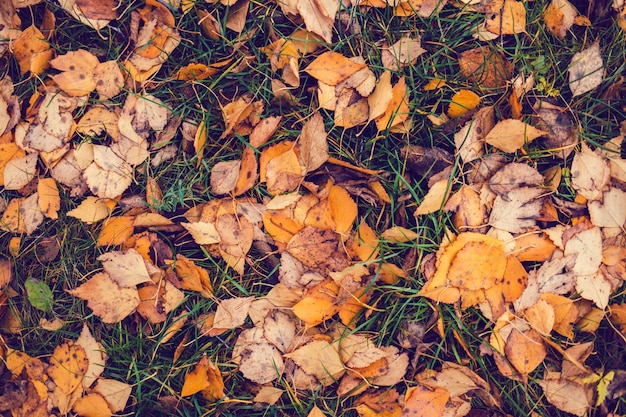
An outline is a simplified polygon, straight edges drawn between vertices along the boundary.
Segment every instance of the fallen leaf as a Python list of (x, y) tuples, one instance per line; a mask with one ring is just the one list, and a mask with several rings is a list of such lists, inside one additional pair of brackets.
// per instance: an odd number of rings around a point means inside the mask
[(626, 192), (623, 191), (617, 188), (611, 188), (608, 190), (603, 192), (602, 201), (596, 200), (588, 202), (588, 206), (591, 223), (599, 227), (614, 227), (618, 228), (623, 226), (626, 221)]
[(312, 172), (320, 167), (328, 158), (328, 147), (325, 129), (323, 119), (319, 112), (316, 112), (304, 125), (298, 142), (299, 156), (302, 165), (306, 170), (306, 172)]
[(224, 385), (221, 374), (218, 367), (214, 364), (204, 355), (196, 365), (193, 370), (186, 375), (183, 387), (181, 392), (181, 396), (189, 396), (201, 391), (205, 399), (210, 402), (214, 402), (224, 397)]
[(409, 415), (417, 417), (426, 417), (443, 416), (446, 405), (450, 397), (450, 393), (446, 389), (440, 388), (431, 388), (419, 385), (414, 387), (410, 387), (407, 391), (405, 395), (403, 411), (403, 415)]
[[(361, 69), (365, 68), (366, 64), (359, 64), (352, 61), (341, 54), (336, 52), (325, 52), (315, 59), (304, 71), (316, 79), (326, 84), (334, 86), (342, 82)], [(300, 3), (310, 2), (313, 0), (306, 0)]]
[(469, 90), (461, 90), (452, 97), (446, 114), (451, 118), (454, 118), (462, 116), (474, 109), (480, 104), (480, 97), (471, 91)]
[(574, 24), (575, 19), (578, 15), (576, 8), (567, 0), (552, 0), (552, 1), (544, 13), (544, 21), (549, 31), (560, 39), (563, 40), (569, 30)]
[(345, 370), (344, 366), (340, 358), (336, 345), (323, 340), (314, 340), (283, 356), (292, 360), (308, 374), (314, 376), (322, 385), (326, 386), (330, 385), (339, 379), (344, 374)]
[(599, 41), (595, 41), (589, 48), (574, 54), (570, 62), (570, 66), (568, 70), (569, 74), (569, 87), (574, 97), (590, 91), (594, 89), (602, 83), (605, 71), (601, 53)]
[(323, 1), (309, 0), (302, 0), (295, 3), (297, 11), (298, 11), (304, 21), (307, 30), (321, 36), (326, 42), (331, 43), (332, 41), (332, 29), (339, 6), (338, 4), (332, 1), (322, 0)]
[(497, 196), (494, 202), (489, 221), (489, 225), (497, 229), (513, 233), (521, 233), (535, 226), (537, 217), (539, 217), (542, 206), (542, 201), (541, 196), (544, 191), (538, 188), (522, 187), (510, 191), (505, 197), (501, 196)]
[(213, 288), (207, 270), (195, 264), (194, 262), (180, 254), (176, 254), (175, 273), (181, 281), (181, 288), (198, 292), (203, 296), (210, 299), (213, 295)]
[(485, 142), (505, 152), (510, 153), (520, 149), (534, 140), (539, 137), (548, 133), (538, 129), (519, 120), (511, 119), (507, 119), (499, 122), (492, 128), (485, 138)]
[(16, 156), (8, 161), (4, 167), (4, 188), (7, 190), (17, 190), (24, 187), (33, 179), (37, 172), (38, 153), (29, 153), (23, 156)]
[(448, 179), (443, 179), (433, 184), (416, 210), (414, 214), (416, 217), (420, 215), (435, 213), (444, 207), (451, 190)]
[(109, 417), (113, 415), (109, 408), (107, 403), (101, 395), (97, 393), (88, 393), (82, 397), (78, 398), (72, 407), (72, 408), (76, 414), (82, 417)]
[(560, 410), (582, 417), (586, 415), (594, 405), (593, 400), (593, 391), (578, 382), (567, 379), (563, 379), (553, 374), (552, 377), (548, 377), (537, 381), (542, 388), (548, 402)]
[(573, 158), (570, 170), (572, 178), (571, 180), (573, 188), (588, 200), (595, 200), (602, 195), (603, 188), (608, 183), (610, 176), (610, 170), (608, 162), (598, 155), (590, 150), (587, 146), (583, 146), (581, 151), (576, 153)]
[(103, 222), (101, 231), (96, 242), (98, 246), (114, 246), (123, 244), (134, 232), (134, 216), (120, 216), (118, 217), (110, 217)]
[[(392, 97), (384, 112), (374, 120), (379, 131), (381, 131), (399, 125), (408, 119), (409, 115), (409, 94), (407, 90), (404, 76), (392, 87)], [(380, 86), (384, 89), (384, 84)]]
[(106, 401), (110, 410), (115, 413), (118, 413), (125, 409), (129, 398), (132, 391), (132, 387), (126, 383), (110, 379), (100, 378), (97, 381), (93, 391), (99, 393)]
[(18, 62), (21, 74), (23, 75), (30, 71), (34, 75), (41, 75), (48, 66), (53, 53), (50, 44), (46, 41), (44, 36), (36, 26), (32, 25), (25, 29), (18, 38), (13, 41), (13, 55)]
[(526, 22), (526, 8), (524, 2), (513, 0), (504, 0), (501, 8), (490, 16), (487, 17), (485, 21), (485, 26), (488, 31), (497, 35), (503, 35), (521, 33), (525, 32)]
[(66, 213), (67, 216), (74, 217), (82, 221), (87, 224), (91, 224), (109, 217), (116, 204), (115, 200), (101, 199), (93, 196), (89, 196), (84, 200), (75, 208)]
[(405, 36), (389, 47), (389, 50), (394, 59), (391, 65), (385, 65), (386, 68), (396, 71), (402, 67), (414, 64), (417, 60), (418, 57), (427, 51), (421, 47), (421, 40), (419, 36), (412, 38)]
[(84, 388), (88, 390), (104, 371), (107, 358), (103, 345), (95, 339), (86, 323), (84, 323), (79, 337), (76, 341), (76, 344), (82, 347), (88, 360), (88, 366), (85, 372), (82, 382)]
[(50, 365), (46, 371), (55, 384), (53, 398), (60, 410), (69, 410), (77, 398), (71, 395), (81, 387), (82, 389), (82, 380), (88, 368), (88, 361), (83, 347), (72, 342), (67, 342), (59, 345), (55, 348), (50, 360)]
[(513, 71), (513, 65), (506, 59), (502, 53), (487, 46), (483, 46), (460, 53), (458, 60), (462, 75), (466, 77), (476, 85), (487, 89), (500, 88), (506, 86), (507, 81), (512, 77)]
[(96, 274), (87, 281), (78, 287), (69, 291), (69, 293), (86, 301), (89, 308), (93, 310), (94, 314), (101, 318), (104, 323), (117, 323), (133, 312), (140, 302), (136, 288), (122, 288), (116, 282), (111, 279), (107, 273), (102, 272)]
[(222, 329), (231, 329), (241, 327), (244, 323), (246, 318), (247, 318), (251, 303), (254, 299), (254, 297), (238, 297), (224, 300), (219, 303), (214, 318), (214, 327)]

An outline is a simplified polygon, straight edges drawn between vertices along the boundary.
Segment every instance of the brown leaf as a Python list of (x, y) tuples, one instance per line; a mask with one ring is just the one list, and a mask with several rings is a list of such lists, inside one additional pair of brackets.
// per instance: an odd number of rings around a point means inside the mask
[(506, 86), (507, 81), (512, 77), (513, 71), (513, 65), (505, 59), (503, 54), (487, 46), (477, 48), (466, 51), (460, 54), (459, 59), (459, 63), (462, 75), (467, 78), (479, 87), (488, 88), (500, 88)]

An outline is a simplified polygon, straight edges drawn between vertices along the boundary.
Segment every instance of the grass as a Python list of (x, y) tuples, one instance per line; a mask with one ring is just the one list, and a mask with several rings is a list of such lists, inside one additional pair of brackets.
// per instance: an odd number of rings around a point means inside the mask
[[(502, 377), (491, 357), (480, 353), (493, 325), (474, 309), (461, 311), (453, 306), (432, 304), (416, 294), (424, 283), (422, 268), (452, 226), (449, 214), (441, 212), (415, 219), (413, 212), (428, 190), (427, 178), (413, 175), (400, 155), (400, 148), (410, 144), (444, 148), (454, 153), (454, 133), (433, 125), (425, 115), (443, 113), (453, 93), (466, 87), (480, 93), (483, 105), (495, 104), (502, 119), (511, 115), (502, 91), (484, 91), (468, 82), (459, 71), (457, 55), (480, 44), (472, 36), (472, 30), (482, 21), (484, 15), (448, 5), (435, 17), (395, 18), (390, 8), (383, 9), (351, 7), (343, 10), (351, 25), (336, 22), (331, 49), (349, 56), (362, 54), (377, 76), (383, 71), (380, 42), (395, 43), (401, 34), (420, 35), (427, 53), (393, 77), (405, 75), (410, 97), (412, 129), (408, 135), (377, 131), (371, 126), (346, 130), (332, 126), (333, 114), (322, 112), (328, 133), (331, 155), (365, 167), (385, 171), (383, 182), (392, 200), (391, 204), (374, 206), (359, 198), (359, 221), (367, 222), (378, 233), (396, 224), (417, 230), (420, 239), (403, 245), (381, 241), (380, 256), (406, 269), (410, 278), (395, 285), (376, 286), (377, 303), (371, 314), (357, 323), (357, 330), (371, 334), (379, 345), (399, 345), (399, 335), (405, 332), (406, 321), (422, 324), (434, 315), (443, 323), (444, 335), (438, 335), (433, 324), (425, 331), (424, 342), (429, 343), (411, 373), (440, 366), (443, 360), (466, 365), (486, 379), (502, 402), (501, 410), (492, 410), (490, 415), (567, 415), (548, 404), (537, 383), (544, 371), (561, 366), (555, 352), (531, 375), (528, 385)], [(101, 225), (88, 225), (64, 214), (80, 202), (63, 189), (60, 219), (43, 223), (31, 236), (24, 236), (14, 264), (16, 296), (9, 299), (9, 307), (21, 321), (20, 333), (2, 332), (6, 344), (40, 358), (50, 355), (57, 344), (76, 338), (86, 322), (109, 356), (104, 376), (132, 384), (133, 390), (126, 415), (306, 416), (316, 404), (328, 415), (356, 415), (351, 398), (339, 398), (332, 387), (311, 392), (293, 392), (285, 380), (275, 383), (287, 392), (275, 406), (264, 407), (251, 401), (258, 388), (244, 378), (229, 358), (239, 331), (234, 330), (212, 338), (201, 336), (193, 324), (200, 315), (215, 308), (215, 302), (186, 291), (184, 303), (161, 325), (150, 325), (136, 316), (110, 326), (91, 314), (85, 303), (66, 292), (88, 279), (101, 266), (96, 258), (108, 249), (94, 246)], [(276, 77), (262, 48), (277, 38), (288, 36), (297, 26), (284, 15), (276, 3), (253, 0), (241, 38), (250, 38), (235, 49), (235, 33), (225, 29), (226, 36), (214, 41), (202, 35), (196, 13), (173, 12), (183, 40), (146, 88), (182, 120), (206, 124), (209, 136), (201, 162), (195, 154), (183, 152), (180, 134), (172, 141), (179, 151), (173, 161), (140, 171), (127, 195), (144, 193), (148, 174), (157, 180), (165, 195), (157, 208), (175, 220), (187, 209), (212, 198), (208, 193), (210, 170), (218, 162), (238, 158), (247, 139), (237, 135), (218, 140), (224, 129), (220, 108), (234, 97), (248, 94), (265, 105), (264, 115), (283, 115), (282, 129), (270, 141), (297, 138), (304, 119), (316, 109), (313, 79), (301, 73), (301, 86), (291, 91), (301, 104), (290, 107), (274, 101), (270, 81)], [(542, 19), (547, 0), (528, 1), (526, 33), (505, 36), (485, 44), (503, 52), (519, 74), (536, 74), (538, 88), (523, 101), (523, 114), (531, 114), (532, 100), (547, 99), (570, 109), (580, 138), (591, 145), (599, 145), (619, 134), (619, 124), (626, 119), (622, 80), (626, 61), (625, 35), (609, 13), (595, 18), (590, 27), (574, 26), (563, 41), (548, 33)], [(19, 12), (24, 27), (41, 22), (45, 7), (56, 16), (56, 32), (50, 43), (58, 54), (84, 47), (102, 60), (126, 58), (132, 46), (129, 42), (132, 12), (142, 6), (140, 1), (124, 1), (118, 18), (99, 34), (72, 19), (52, 0)], [(181, 253), (209, 271), (217, 300), (237, 296), (263, 296), (276, 283), (277, 269), (259, 250), (251, 253), (253, 264), (239, 277), (182, 233), (155, 232), (176, 253)], [(603, 84), (593, 91), (572, 99), (569, 90), (567, 68), (573, 55), (599, 39), (607, 73)], [(180, 398), (184, 377), (204, 354), (221, 367), (229, 400), (207, 405), (198, 395)], [(624, 343), (604, 320), (594, 337), (577, 332), (576, 341), (596, 340), (596, 352), (590, 360), (595, 369), (611, 369), (625, 360)], [(231, 70), (202, 81), (184, 83), (171, 78), (183, 63), (217, 63), (232, 56)], [(0, 64), (1, 75), (10, 75), (21, 102), (25, 103), (45, 78), (21, 76), (16, 61), (4, 55)], [(23, 286), (27, 277), (45, 281), (54, 293), (53, 311), (47, 314), (32, 307)], [(560, 161), (539, 146), (518, 157), (532, 165), (569, 167), (571, 159)], [(171, 340), (161, 344), (167, 328), (183, 310), (188, 322)], [(42, 261), (41, 248), (52, 238), (58, 242), (59, 255)], [(432, 77), (447, 80), (443, 92), (421, 90)], [(42, 330), (40, 320), (62, 319), (64, 325), (57, 331)], [(226, 5), (201, 5), (216, 12), (220, 25), (225, 25)], [(612, 401), (609, 413), (626, 414), (626, 400)], [(4, 252), (13, 234), (0, 231), (0, 246)], [(248, 193), (260, 199), (269, 194), (261, 184)], [(571, 200), (576, 193), (563, 185), (559, 197)], [(111, 100), (114, 106), (122, 107), (128, 90)], [(2, 190), (4, 202), (18, 196), (18, 192)], [(613, 297), (612, 303), (626, 302), (624, 290)], [(461, 168), (459, 159), (453, 175), (459, 180)], [(401, 391), (413, 384), (409, 379), (397, 387)], [(474, 407), (487, 407), (480, 399), (473, 400)], [(176, 349), (182, 349), (179, 360), (172, 362)], [(315, 57), (306, 57), (301, 63), (302, 69)]]

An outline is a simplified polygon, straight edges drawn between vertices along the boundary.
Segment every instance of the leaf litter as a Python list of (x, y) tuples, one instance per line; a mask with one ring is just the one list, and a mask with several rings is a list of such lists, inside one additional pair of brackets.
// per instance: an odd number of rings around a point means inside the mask
[[(524, 117), (521, 99), (533, 90), (532, 81), (509, 97), (510, 113), (482, 104), (488, 94), (502, 94), (518, 71), (492, 40), (526, 32), (528, 4), (512, 0), (467, 3), (466, 13), (485, 15), (474, 35), (487, 44), (458, 53), (459, 75), (466, 81), (429, 120), (455, 127), (454, 146), (463, 170), (453, 172), (449, 163), (420, 165), (421, 172), (407, 175), (428, 175), (426, 191), (413, 202), (415, 219), (374, 228), (363, 211), (363, 200), (374, 206), (392, 202), (381, 173), (336, 159), (335, 131), (369, 127), (380, 134), (403, 134), (413, 129), (415, 94), (405, 73), (434, 51), (416, 35), (396, 34), (379, 44), (380, 63), (370, 55), (326, 50), (337, 38), (336, 20), (342, 21), (344, 10), (332, 1), (279, 2), (284, 18), (304, 25), (284, 38), (275, 33), (262, 50), (275, 76), (271, 91), (295, 104), (297, 88), (306, 84), (318, 105), (293, 124), (288, 113), (280, 114), (255, 95), (244, 93), (219, 97), (220, 142), (236, 138), (238, 158), (224, 158), (210, 167), (209, 201), (195, 202), (176, 218), (158, 208), (164, 197), (156, 177), (134, 207), (126, 209), (123, 200), (168, 146), (175, 130), (184, 125), (200, 169), (210, 138), (208, 119), (175, 121), (172, 105), (156, 98), (154, 79), (188, 35), (177, 26), (179, 6), (150, 1), (132, 13), (134, 38), (125, 59), (101, 61), (102, 54), (84, 49), (55, 53), (41, 30), (33, 25), (21, 29), (14, 5), (3, 11), (2, 18), (11, 20), (9, 36), (20, 77), (50, 75), (21, 110), (12, 87), (2, 92), (0, 104), (0, 181), (7, 193), (0, 228), (12, 237), (10, 251), (17, 259), (22, 235), (31, 236), (48, 223), (71, 216), (96, 231), (100, 265), (66, 293), (84, 301), (97, 320), (109, 325), (163, 326), (161, 345), (184, 332), (181, 352), (195, 326), (201, 337), (235, 340), (228, 355), (210, 359), (205, 353), (187, 369), (177, 392), (182, 398), (200, 394), (209, 405), (231, 400), (234, 373), (240, 373), (254, 389), (256, 403), (275, 404), (289, 394), (334, 389), (341, 397), (353, 396), (358, 415), (468, 415), (473, 395), (495, 410), (503, 406), (489, 384), (467, 365), (443, 361), (433, 369), (414, 368), (420, 353), (384, 343), (360, 325), (381, 310), (383, 290), (409, 286), (416, 269), (407, 262), (394, 263), (385, 258), (386, 246), (401, 247), (424, 239), (417, 225), (434, 215), (449, 211), (453, 227), (432, 254), (420, 253), (422, 286), (413, 294), (441, 311), (441, 304), (452, 304), (459, 314), (474, 309), (486, 318), (482, 354), (491, 356), (500, 375), (525, 384), (533, 377), (542, 388), (547, 401), (560, 410), (582, 416), (603, 402), (609, 373), (585, 365), (588, 355), (579, 354), (578, 332), (595, 333), (590, 319), (608, 320), (624, 338), (624, 303), (613, 302), (626, 274), (623, 228), (626, 217), (626, 195), (619, 137), (602, 147), (579, 143), (573, 121), (564, 108), (543, 103), (533, 109), (536, 117)], [(56, 409), (60, 414), (111, 415), (125, 411), (133, 386), (103, 376), (108, 359), (103, 345), (84, 323), (79, 339), (60, 342), (43, 361), (0, 344), (0, 353), (12, 378), (28, 387), (15, 410)], [(239, 280), (255, 269), (260, 256), (276, 259), (276, 281), (266, 293), (242, 291), (240, 297), (222, 289), (216, 273), (195, 260), (162, 248), (169, 239), (185, 239)], [(595, 93), (607, 78), (601, 43), (596, 40), (573, 55), (567, 69), (572, 97)], [(101, 31), (120, 17), (114, 2), (63, 1), (60, 7), (83, 24)], [(447, 2), (367, 0), (359, 4), (366, 13), (389, 7), (396, 18), (429, 17), (448, 9)], [(547, 28), (557, 39), (565, 40), (582, 16), (567, 0), (552, 1), (542, 17)], [(173, 79), (190, 85), (231, 70), (231, 57), (210, 64), (182, 62)], [(29, 304), (45, 313), (53, 313), (56, 301), (48, 283), (31, 279), (24, 283)], [(4, 306), (15, 295), (12, 259), (1, 258), (0, 312), (6, 321), (16, 319)], [(232, 1), (225, 26), (242, 46), (249, 1)], [(197, 10), (203, 35), (215, 41), (231, 35), (220, 27), (216, 5)], [(563, 163), (553, 189), (548, 170), (540, 169), (526, 155), (540, 147)], [(197, 297), (213, 302), (190, 326), (183, 303)], [(456, 81), (435, 79), (434, 95)], [(561, 189), (569, 186), (574, 204), (563, 204)], [(70, 210), (61, 196), (69, 195), (75, 204)], [(568, 350), (555, 333), (573, 342)], [(324, 415), (316, 405), (308, 415)], [(1, 86), (14, 85), (7, 74)], [(295, 126), (300, 134), (284, 134)]]

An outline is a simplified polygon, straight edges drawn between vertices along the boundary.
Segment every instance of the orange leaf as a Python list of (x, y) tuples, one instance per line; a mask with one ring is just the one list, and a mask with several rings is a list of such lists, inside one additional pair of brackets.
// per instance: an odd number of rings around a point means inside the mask
[(521, 296), (527, 285), (528, 281), (528, 274), (518, 258), (511, 255), (507, 256), (507, 262), (502, 285), (502, 292), (505, 301), (510, 302), (517, 300)]
[(376, 234), (369, 226), (366, 222), (362, 222), (358, 228), (351, 247), (352, 251), (364, 262), (371, 260), (376, 259), (379, 251), (378, 247), (379, 241)]
[(107, 403), (101, 395), (97, 393), (90, 393), (80, 398), (73, 404), (72, 408), (80, 417), (109, 417), (113, 415), (109, 408)]
[(474, 109), (480, 104), (480, 97), (473, 92), (469, 90), (459, 90), (452, 98), (448, 108), (447, 114), (450, 118), (454, 118), (462, 116)]
[(104, 221), (102, 228), (97, 241), (97, 246), (103, 246), (120, 245), (126, 241), (134, 232), (134, 216), (121, 216), (119, 217), (112, 217)]
[(332, 317), (337, 311), (337, 306), (335, 305), (336, 297), (339, 292), (339, 287), (332, 279), (328, 278), (315, 286), (308, 290), (304, 297), (291, 308), (295, 315), (309, 326), (315, 326)]
[(46, 217), (53, 219), (59, 218), (57, 213), (60, 208), (60, 202), (59, 192), (55, 181), (51, 178), (45, 178), (39, 180), (37, 187), (38, 199), (38, 203), (41, 210)]
[(313, 61), (304, 71), (316, 79), (326, 84), (334, 86), (340, 83), (361, 69), (365, 68), (366, 64), (359, 64), (352, 61), (341, 54), (336, 52), (325, 52)]
[(20, 73), (23, 75), (30, 71), (34, 75), (42, 74), (49, 64), (53, 52), (48, 42), (44, 40), (45, 38), (39, 29), (33, 25), (24, 30), (20, 36), (13, 43), (13, 55), (18, 62), (20, 69)]
[(185, 81), (203, 80), (218, 73), (220, 70), (214, 67), (210, 67), (204, 64), (198, 63), (192, 63), (180, 68), (176, 74), (175, 78), (178, 80)]
[(267, 178), (266, 179), (267, 166), (269, 162), (273, 159), (290, 150), (294, 148), (294, 143), (291, 141), (284, 141), (275, 144), (271, 146), (264, 148), (260, 156), (259, 163), (260, 182), (265, 182)]
[(301, 228), (297, 223), (286, 214), (282, 212), (275, 212), (267, 211), (262, 215), (265, 230), (277, 243), (287, 244), (294, 234), (298, 232)]
[(306, 172), (305, 168), (300, 165), (299, 159), (294, 149), (290, 149), (267, 162), (266, 169), (266, 176), (267, 190), (270, 194), (275, 195), (296, 190), (304, 178)]
[(415, 387), (411, 387), (406, 391), (403, 411), (403, 415), (410, 415), (413, 417), (435, 417), (442, 416), (449, 398), (450, 394), (446, 389), (440, 388), (430, 388), (424, 385), (420, 385)]
[(505, 352), (507, 358), (524, 379), (542, 363), (547, 353), (546, 347), (540, 334), (533, 329), (523, 332), (523, 333), (514, 327), (506, 341)]
[(358, 209), (356, 204), (347, 191), (339, 185), (333, 185), (330, 190), (328, 197), (330, 208), (336, 227), (335, 231), (345, 240), (348, 236), (351, 230), (358, 213)]
[(402, 123), (409, 118), (409, 97), (405, 82), (405, 78), (403, 76), (392, 89), (392, 97), (384, 113), (375, 119), (376, 125), (379, 131), (391, 128)]
[(181, 394), (181, 396), (188, 396), (196, 393), (202, 391), (203, 395), (207, 401), (213, 402), (224, 397), (224, 385), (221, 374), (218, 367), (214, 364), (205, 356), (196, 364), (193, 370), (186, 375)]
[(233, 192), (236, 197), (251, 189), (256, 183), (259, 176), (258, 171), (258, 166), (255, 153), (253, 149), (246, 147), (243, 151), (238, 177)]
[(207, 270), (198, 266), (192, 261), (182, 255), (178, 254), (176, 256), (175, 273), (181, 281), (181, 288), (198, 292), (203, 296), (210, 299), (213, 295), (213, 290)]

